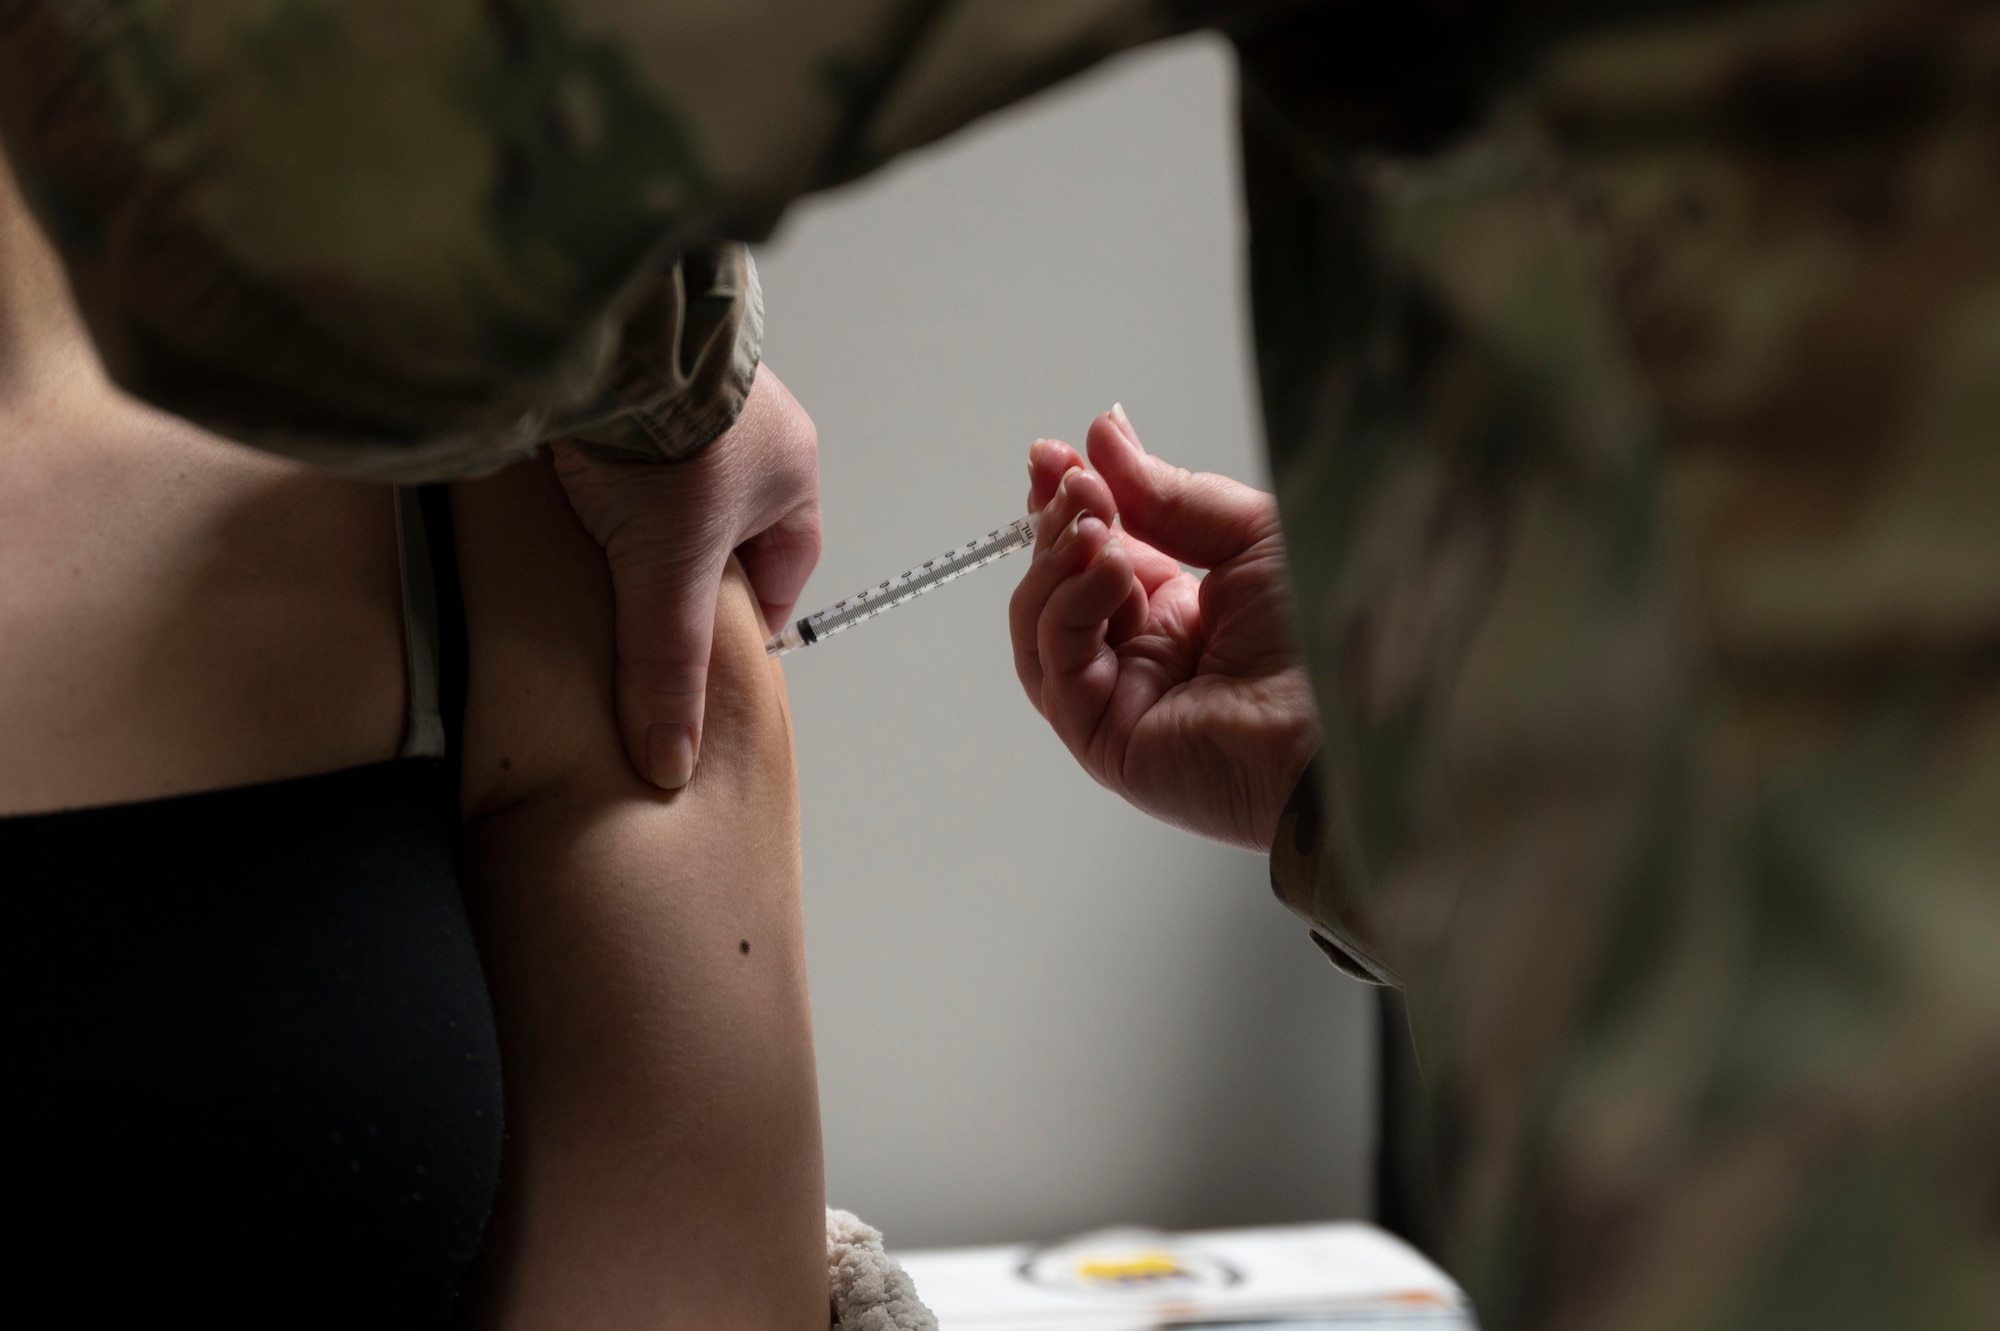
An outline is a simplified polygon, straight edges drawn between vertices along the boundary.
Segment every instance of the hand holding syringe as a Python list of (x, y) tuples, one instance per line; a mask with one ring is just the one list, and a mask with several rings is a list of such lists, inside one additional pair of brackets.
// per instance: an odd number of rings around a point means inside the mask
[(1030, 515), (792, 624), (766, 643), (771, 656), (807, 646), (1032, 543), (1044, 525), (1050, 533), (1011, 599), (1010, 624), (1017, 673), (1033, 704), (1095, 779), (1147, 813), (1224, 842), (1268, 850), (1282, 809), (1318, 743), (1318, 724), (1302, 660), (1274, 498), (1222, 476), (1187, 472), (1147, 455), (1121, 406), (1095, 419), (1088, 438), (1093, 472), (1075, 450), (1055, 440), (1038, 440), (1030, 451)]
[(1099, 783), (1154, 817), (1231, 844), (1269, 851), (1282, 813), (1318, 743), (1318, 724), (1302, 656), (1274, 497), (1220, 475), (1187, 471), (1146, 453), (1121, 407), (1095, 418), (1087, 435), (1090, 469), (1077, 451), (1055, 440), (1040, 441), (1031, 450), (1029, 506), (1040, 511), (1043, 536), (1009, 604), (1015, 670), (1031, 703), (1087, 772)]

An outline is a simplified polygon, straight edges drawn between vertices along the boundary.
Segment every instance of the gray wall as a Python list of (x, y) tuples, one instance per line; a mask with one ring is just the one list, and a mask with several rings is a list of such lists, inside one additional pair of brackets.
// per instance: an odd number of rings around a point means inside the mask
[[(1026, 561), (1019, 555), (788, 663), (802, 780), (806, 907), (831, 1201), (859, 1212), (904, 1247), (1048, 1237), (1117, 1220), (1181, 1227), (1357, 1215), (1364, 1211), (1372, 1126), (1372, 1030), (1366, 990), (1337, 976), (1270, 896), (1262, 857), (1209, 844), (1140, 816), (1085, 777), (1022, 696), (1009, 662), (1004, 605)], [(1091, 415), (1121, 398), (1153, 452), (1263, 484), (1243, 313), (1231, 56), (1220, 42), (1197, 38), (1130, 57), (793, 215), (760, 255), (768, 307), (768, 359), (818, 421), (828, 541), (804, 604), (814, 609), (1021, 513), (1028, 441), (1045, 433), (1079, 442)]]

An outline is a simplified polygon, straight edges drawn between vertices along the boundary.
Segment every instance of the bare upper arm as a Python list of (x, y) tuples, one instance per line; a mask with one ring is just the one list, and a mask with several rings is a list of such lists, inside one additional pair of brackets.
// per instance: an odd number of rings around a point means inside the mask
[[(576, 521), (547, 463), (539, 458), (486, 479), (452, 487), (473, 652), (465, 742), (464, 807), (470, 818), (555, 787), (588, 787), (606, 798), (640, 798), (670, 806), (674, 799), (639, 781), (624, 759), (613, 707), (614, 649), (611, 590), (601, 552)], [(764, 629), (747, 583), (732, 559), (719, 599), (703, 764), (693, 788), (741, 783), (749, 772), (791, 772), (789, 724), (781, 672), (763, 653)], [(711, 764), (706, 742), (718, 744)]]
[(465, 748), (467, 890), (494, 999), (507, 1089), (508, 1144), (489, 1280), (491, 1320), (510, 1326), (693, 1325), (825, 1326), (826, 1300), (819, 1133), (799, 902), (795, 776), (781, 674), (762, 652), (764, 629), (744, 578), (733, 566), (719, 597), (702, 764), (687, 788), (663, 793), (630, 771), (614, 720), (611, 599), (604, 564), (545, 465), (529, 464), (453, 490), (472, 656)]
[(546, 464), (538, 458), (479, 481), (454, 484), (452, 502), (471, 655), (461, 796), (465, 815), (471, 819), (557, 785), (611, 776), (593, 771), (613, 722), (608, 687), (613, 659), (610, 586), (601, 554), (574, 521)]

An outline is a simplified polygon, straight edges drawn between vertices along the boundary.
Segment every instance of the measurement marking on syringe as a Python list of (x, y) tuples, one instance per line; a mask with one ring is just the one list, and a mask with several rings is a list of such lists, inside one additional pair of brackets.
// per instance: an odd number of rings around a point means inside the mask
[(1033, 542), (1038, 515), (1029, 515), (883, 582), (794, 622), (767, 642), (767, 655), (778, 655), (816, 643), (833, 634), (858, 624)]

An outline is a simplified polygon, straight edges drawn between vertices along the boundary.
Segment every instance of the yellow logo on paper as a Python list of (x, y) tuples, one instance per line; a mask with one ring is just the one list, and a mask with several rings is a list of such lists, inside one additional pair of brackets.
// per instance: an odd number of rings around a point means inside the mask
[(1154, 1250), (1130, 1253), (1113, 1258), (1084, 1258), (1076, 1266), (1077, 1277), (1086, 1284), (1102, 1284), (1126, 1287), (1197, 1279), (1197, 1275), (1180, 1262), (1172, 1253)]
[(1199, 1290), (1226, 1288), (1242, 1279), (1236, 1269), (1208, 1254), (1153, 1231), (1105, 1230), (1029, 1253), (1017, 1272), (1023, 1280), (1048, 1290), (1083, 1292), (1113, 1300), (1122, 1299), (1148, 1304), (1164, 1299), (1182, 1299)]

